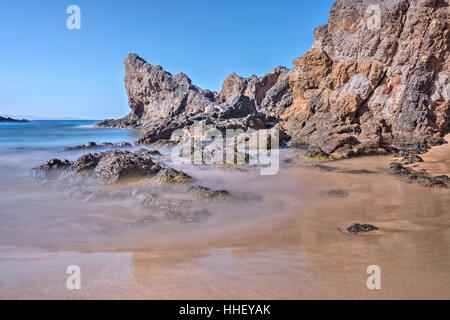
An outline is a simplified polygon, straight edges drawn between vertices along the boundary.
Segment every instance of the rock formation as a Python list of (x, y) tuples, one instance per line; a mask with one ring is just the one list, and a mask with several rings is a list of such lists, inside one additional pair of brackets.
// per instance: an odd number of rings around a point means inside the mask
[(449, 51), (449, 34), (450, 11), (448, 0), (391, 0), (387, 1), (353, 0), (338, 0), (332, 8), (329, 17), (329, 23), (315, 30), (315, 41), (311, 50), (296, 60), (289, 81), (294, 93), (294, 102), (282, 116), (284, 120), (282, 126), (292, 137), (292, 142), (299, 144), (312, 144), (320, 147), (324, 152), (348, 155), (362, 151), (377, 150), (381, 147), (420, 150), (444, 141), (440, 138), (450, 130), (449, 89), (450, 56)]
[(129, 99), (131, 113), (123, 119), (103, 121), (99, 126), (140, 127), (146, 131), (139, 143), (151, 143), (161, 139), (168, 139), (174, 130), (191, 126), (195, 121), (204, 120), (209, 126), (220, 129), (232, 128), (259, 129), (276, 126), (286, 132), (291, 145), (311, 145), (316, 153), (337, 158), (357, 155), (387, 152), (395, 148), (406, 151), (425, 151), (429, 146), (445, 142), (442, 137), (450, 131), (450, 110), (449, 106), (450, 86), (450, 35), (449, 31), (450, 13), (449, 0), (338, 0), (332, 7), (327, 24), (315, 30), (315, 41), (311, 49), (301, 57), (294, 60), (292, 70), (280, 67), (261, 77), (243, 78), (233, 73), (226, 78), (220, 92), (213, 92), (195, 87), (185, 74), (172, 75), (158, 66), (154, 66), (132, 53), (125, 60), (125, 86)]
[(74, 162), (66, 160), (53, 159), (32, 170), (32, 176), (39, 180), (52, 179), (60, 179), (69, 185), (80, 182), (80, 178), (91, 178), (103, 184), (112, 184), (125, 180), (132, 179), (153, 178), (153, 181), (159, 183), (177, 183), (194, 182), (193, 178), (182, 172), (165, 166), (159, 163), (155, 163), (150, 156), (141, 150), (134, 152), (114, 150), (110, 150), (102, 153), (88, 153), (81, 156)]
[(292, 92), (288, 84), (290, 70), (280, 67), (268, 74), (261, 77), (253, 76), (247, 79), (231, 74), (224, 82), (222, 92), (211, 92), (192, 85), (191, 80), (184, 74), (180, 73), (174, 76), (163, 70), (161, 66), (153, 66), (135, 54), (130, 54), (124, 62), (126, 71), (125, 84), (131, 110), (130, 114), (120, 120), (106, 120), (97, 125), (109, 127), (139, 127), (145, 129), (146, 133), (138, 142), (143, 143), (151, 143), (163, 139), (169, 139), (174, 130), (191, 126), (197, 121), (204, 120), (209, 127), (221, 130), (230, 129), (265, 129), (266, 114), (279, 114), (292, 103)]

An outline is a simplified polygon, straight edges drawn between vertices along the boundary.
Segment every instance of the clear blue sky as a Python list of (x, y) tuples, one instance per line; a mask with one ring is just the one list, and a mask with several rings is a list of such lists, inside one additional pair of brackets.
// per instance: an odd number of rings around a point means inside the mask
[[(313, 29), (326, 22), (333, 0), (304, 1), (300, 0), (195, 0), (190, 1), (148, 0), (76, 0), (69, 1), (61, 0), (2, 0), (0, 4), (0, 114), (30, 115), (46, 117), (61, 117), (68, 116), (90, 119), (117, 118), (123, 116), (129, 112), (123, 81), (123, 61), (129, 52), (137, 53), (150, 63), (162, 65), (164, 69), (172, 73), (184, 72), (200, 87), (219, 91), (224, 78), (232, 72), (248, 77), (252, 74), (262, 75), (280, 64), (291, 68), (293, 59), (301, 55), (310, 48), (313, 40)], [(81, 30), (67, 30), (66, 25), (66, 8), (74, 3), (81, 8)]]

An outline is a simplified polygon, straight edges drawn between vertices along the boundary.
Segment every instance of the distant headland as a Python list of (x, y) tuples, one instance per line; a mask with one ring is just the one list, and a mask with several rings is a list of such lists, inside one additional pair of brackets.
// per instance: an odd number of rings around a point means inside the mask
[(3, 117), (0, 116), (0, 123), (4, 122), (15, 123), (26, 123), (31, 122), (25, 119), (23, 119), (19, 120), (8, 117), (7, 118)]

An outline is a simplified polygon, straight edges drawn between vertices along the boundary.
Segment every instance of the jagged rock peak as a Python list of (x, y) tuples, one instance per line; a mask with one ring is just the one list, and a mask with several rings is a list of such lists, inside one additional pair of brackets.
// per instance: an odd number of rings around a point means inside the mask
[[(180, 123), (183, 118), (202, 115), (206, 118), (219, 117), (224, 114), (229, 119), (245, 117), (251, 109), (263, 114), (277, 108), (282, 110), (291, 103), (292, 95), (288, 81), (290, 70), (283, 67), (279, 67), (262, 77), (252, 76), (246, 79), (233, 74), (225, 79), (222, 92), (212, 92), (208, 90), (204, 90), (192, 84), (191, 79), (183, 73), (179, 73), (174, 76), (160, 66), (152, 65), (136, 54), (130, 53), (124, 62), (126, 72), (124, 81), (129, 103), (131, 110), (130, 114), (120, 120), (105, 120), (98, 126), (107, 126), (126, 127), (130, 126), (147, 128), (157, 122), (167, 124), (170, 119), (180, 127)], [(235, 99), (242, 95), (249, 99), (243, 97)]]

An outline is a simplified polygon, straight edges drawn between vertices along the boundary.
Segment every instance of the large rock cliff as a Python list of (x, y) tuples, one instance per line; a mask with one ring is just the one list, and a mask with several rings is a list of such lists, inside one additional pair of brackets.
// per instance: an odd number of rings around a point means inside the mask
[(338, 0), (332, 8), (329, 17), (329, 23), (315, 30), (315, 41), (311, 50), (294, 61), (294, 67), (289, 81), (294, 93), (294, 102), (282, 116), (284, 120), (282, 126), (292, 137), (292, 143), (317, 145), (326, 152), (347, 155), (392, 146), (402, 149), (424, 149), (433, 144), (442, 142), (442, 136), (450, 131), (449, 88), (450, 55), (449, 50), (449, 27), (450, 11), (448, 0), (388, 0), (384, 1), (362, 0)]
[(181, 73), (173, 76), (158, 66), (153, 66), (134, 54), (130, 54), (125, 61), (125, 84), (132, 112), (121, 120), (107, 120), (99, 125), (108, 126), (135, 126), (145, 128), (147, 132), (140, 142), (153, 142), (162, 138), (168, 138), (173, 130), (191, 125), (197, 120), (206, 120), (211, 126), (221, 129), (230, 128), (259, 129), (276, 125), (290, 136), (290, 145), (312, 145), (335, 157), (384, 152), (395, 148), (405, 150), (424, 150), (431, 145), (443, 142), (442, 136), (450, 131), (450, 79), (449, 29), (450, 17), (449, 0), (339, 0), (332, 6), (328, 24), (315, 29), (315, 41), (311, 49), (301, 57), (294, 60), (292, 70), (280, 67), (261, 77), (242, 78), (234, 73), (227, 77), (220, 92), (213, 92), (195, 87), (186, 75)]

